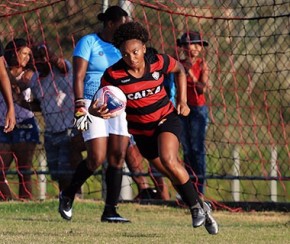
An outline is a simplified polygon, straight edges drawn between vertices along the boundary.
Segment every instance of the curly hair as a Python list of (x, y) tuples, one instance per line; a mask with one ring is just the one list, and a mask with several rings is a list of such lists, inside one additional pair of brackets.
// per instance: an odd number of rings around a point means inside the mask
[(113, 38), (113, 44), (118, 48), (125, 42), (129, 40), (135, 39), (139, 40), (143, 43), (145, 44), (148, 40), (149, 36), (148, 32), (140, 23), (136, 22), (127, 22), (129, 23), (122, 24), (115, 32)]

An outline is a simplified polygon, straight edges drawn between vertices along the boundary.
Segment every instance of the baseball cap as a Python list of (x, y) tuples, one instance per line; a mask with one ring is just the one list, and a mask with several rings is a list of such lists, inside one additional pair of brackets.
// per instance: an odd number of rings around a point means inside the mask
[(200, 33), (195, 31), (193, 32), (187, 32), (182, 35), (180, 39), (177, 39), (177, 45), (180, 46), (186, 44), (201, 44), (203, 46), (208, 46), (208, 42), (202, 39)]

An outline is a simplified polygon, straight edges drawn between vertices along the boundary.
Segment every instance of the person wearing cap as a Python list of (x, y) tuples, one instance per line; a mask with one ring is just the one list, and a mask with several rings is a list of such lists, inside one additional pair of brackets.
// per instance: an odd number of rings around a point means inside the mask
[(207, 124), (208, 124), (208, 108), (206, 104), (206, 99), (205, 94), (207, 87), (209, 75), (208, 65), (202, 54), (203, 49), (208, 46), (208, 42), (202, 39), (200, 32), (186, 32), (177, 41), (177, 45), (182, 48), (182, 49), (186, 58), (180, 61), (184, 65), (187, 75), (187, 96), (188, 98), (187, 103), (190, 108), (190, 114), (186, 117), (180, 117), (183, 125), (183, 131), (181, 139), (183, 151), (184, 162), (188, 171), (191, 176), (198, 176), (197, 185), (198, 191), (203, 194), (205, 189), (206, 163), (205, 141)]
[(72, 207), (76, 192), (89, 177), (92, 176), (96, 169), (103, 164), (107, 156), (108, 166), (106, 172), (106, 184), (107, 188), (104, 211), (101, 217), (101, 222), (129, 223), (130, 221), (117, 213), (117, 206), (121, 189), (122, 173), (126, 151), (129, 143), (129, 135), (127, 126), (126, 113), (111, 119), (105, 119), (89, 115), (88, 108), (95, 93), (100, 88), (100, 80), (106, 68), (118, 61), (121, 57), (120, 51), (112, 44), (113, 35), (118, 26), (128, 21), (128, 13), (119, 6), (111, 6), (103, 13), (97, 15), (98, 20), (103, 23), (103, 29), (99, 32), (91, 33), (84, 36), (79, 40), (74, 50), (73, 57), (73, 86), (75, 98), (75, 125), (82, 133), (86, 145), (87, 153), (87, 160), (82, 162), (78, 165), (70, 183), (68, 187), (59, 193), (59, 212), (62, 218), (66, 220), (71, 220), (72, 216)]
[(4, 56), (4, 49), (1, 41), (0, 44), (0, 84), (1, 96), (3, 96), (4, 101), (6, 105), (7, 110), (6, 113), (4, 126), (3, 131), (6, 133), (10, 132), (13, 130), (16, 123), (15, 112), (12, 94), (12, 91), (10, 81), (6, 70)]
[[(2, 128), (0, 131), (0, 147), (2, 151), (1, 156), (3, 163), (0, 168), (0, 197), (4, 200), (9, 200), (13, 198), (11, 190), (4, 174), (9, 168), (12, 162), (15, 161), (17, 165), (17, 170), (19, 181), (19, 198), (28, 200), (33, 198), (32, 191), (32, 181), (30, 172), (32, 167), (33, 158), (36, 147), (39, 142), (39, 129), (33, 112), (20, 106), (15, 101), (14, 103), (16, 118), (16, 125), (13, 131), (9, 133), (4, 133)], [(4, 57), (8, 66), (7, 70), (13, 90), (12, 89), (14, 97), (22, 96), (27, 102), (31, 97), (31, 89), (20, 86), (20, 83), (29, 81), (34, 73), (34, 72), (31, 60), (31, 50), (26, 40), (22, 38), (15, 38), (8, 43), (5, 48)], [(3, 129), (5, 123), (3, 116), (0, 119), (0, 125)], [(2, 106), (1, 97), (0, 99), (0, 110), (5, 112), (6, 108)]]

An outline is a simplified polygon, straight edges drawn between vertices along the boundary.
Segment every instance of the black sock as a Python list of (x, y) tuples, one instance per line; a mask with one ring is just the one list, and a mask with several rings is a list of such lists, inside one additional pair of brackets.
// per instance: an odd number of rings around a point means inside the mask
[(63, 191), (63, 195), (73, 198), (75, 198), (74, 197), (76, 193), (87, 179), (91, 176), (94, 172), (88, 169), (86, 162), (86, 160), (83, 160), (77, 167), (75, 172), (72, 178), (70, 185)]
[(106, 202), (106, 206), (111, 207), (109, 206), (114, 206), (114, 208), (117, 204), (119, 199), (121, 189), (122, 177), (122, 169), (120, 169), (110, 166), (108, 166), (106, 173), (106, 183), (107, 187)]
[(182, 199), (190, 208), (197, 204), (198, 201), (201, 205), (202, 208), (203, 206), (202, 202), (201, 200), (198, 195), (198, 194), (193, 185), (190, 179), (184, 184), (180, 185), (175, 185), (175, 188), (180, 195)]

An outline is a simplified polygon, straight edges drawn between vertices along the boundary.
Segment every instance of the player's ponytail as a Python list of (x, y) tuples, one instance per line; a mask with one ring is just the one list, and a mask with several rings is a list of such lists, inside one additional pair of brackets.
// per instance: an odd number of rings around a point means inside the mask
[(123, 17), (127, 17), (128, 15), (128, 13), (120, 7), (116, 5), (108, 8), (104, 13), (100, 13), (97, 15), (97, 19), (105, 24), (109, 21), (116, 22), (117, 22)]

